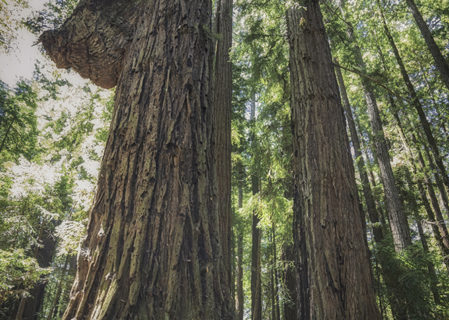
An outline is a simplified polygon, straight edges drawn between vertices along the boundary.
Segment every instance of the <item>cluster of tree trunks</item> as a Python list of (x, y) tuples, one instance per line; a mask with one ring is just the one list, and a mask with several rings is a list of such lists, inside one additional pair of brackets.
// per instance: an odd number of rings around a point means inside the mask
[[(60, 29), (46, 32), (39, 38), (58, 67), (71, 68), (104, 88), (116, 87), (114, 113), (99, 177), (97, 194), (89, 218), (88, 233), (79, 254), (76, 278), (64, 319), (227, 319), (243, 319), (242, 233), (237, 233), (236, 302), (234, 306), (231, 260), (231, 120), (232, 70), (229, 55), (232, 39), (232, 0), (218, 0), (214, 24), (211, 20), (211, 1), (157, 0), (151, 2), (81, 0), (73, 14)], [(336, 77), (318, 0), (304, 0), (301, 7), (288, 9), (286, 16), (290, 51), (291, 99), (295, 181), (293, 234), (295, 246), (284, 248), (286, 260), (294, 261), (295, 269), (288, 263), (284, 275), (292, 300), (283, 307), (285, 319), (379, 319), (371, 275), (363, 214), (360, 209), (343, 110), (346, 114), (369, 218), (373, 224), (374, 241), (380, 244), (385, 238), (381, 214), (376, 207), (363, 157), (355, 123), (339, 68)], [(411, 244), (410, 233), (394, 178), (375, 95), (367, 78), (361, 77), (373, 135), (374, 148), (385, 192), (388, 215), (395, 248), (399, 253)], [(385, 31), (430, 147), (427, 153), (442, 179), (440, 191), (449, 183), (443, 162), (429, 124), (385, 20), (382, 14)], [(254, 213), (252, 224), (251, 311), (252, 320), (262, 319), (259, 217)], [(412, 0), (407, 0), (444, 80), (448, 71), (438, 55), (439, 50)], [(423, 183), (427, 186), (436, 217), (427, 201), (426, 210), (432, 222), (440, 221), (442, 216), (436, 196), (431, 194), (431, 182), (426, 176), (424, 182), (418, 181), (419, 193), (426, 199)], [(433, 230), (442, 251), (447, 255), (449, 243), (446, 227), (434, 223)], [(353, 44), (355, 61), (361, 71), (366, 73), (366, 68), (351, 26), (348, 23), (348, 38)], [(273, 293), (278, 289), (277, 263), (274, 257), (271, 282)], [(260, 192), (260, 178), (255, 175), (251, 177), (253, 195)], [(273, 319), (280, 318), (279, 302), (272, 296)], [(383, 273), (387, 286), (396, 286), (396, 280)], [(402, 302), (390, 295), (392, 308), (399, 308)], [(426, 244), (422, 226), (418, 224), (424, 248)], [(273, 257), (278, 253), (273, 232)], [(241, 185), (239, 191), (239, 207), (243, 206)], [(251, 106), (251, 120), (255, 115), (255, 101)], [(419, 151), (420, 164), (425, 167), (424, 159)], [(408, 311), (395, 311), (401, 317)], [(343, 100), (341, 104), (337, 78)], [(344, 0), (340, 4), (344, 16)]]

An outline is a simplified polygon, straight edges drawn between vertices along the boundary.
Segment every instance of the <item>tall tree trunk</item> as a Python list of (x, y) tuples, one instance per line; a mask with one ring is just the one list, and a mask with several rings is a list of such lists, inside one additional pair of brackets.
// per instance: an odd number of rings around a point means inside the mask
[[(257, 212), (253, 212), (252, 219), (252, 239), (251, 262), (251, 320), (262, 320), (262, 306), (261, 271), (261, 259), (260, 255), (261, 243), (261, 232), (258, 225), (260, 221)], [(260, 180), (255, 166), (251, 177), (252, 191), (253, 196), (258, 194), (260, 191)], [(251, 142), (253, 150), (254, 164), (258, 163), (257, 149), (255, 148), (256, 140), (255, 134), (251, 132)], [(253, 123), (255, 121), (256, 103), (254, 98), (251, 104), (251, 117), (250, 121)]]
[[(39, 313), (44, 299), (45, 289), (47, 282), (45, 281), (40, 281), (29, 291), (30, 295), (26, 297), (21, 298), (18, 310), (16, 316), (16, 320), (33, 320), (38, 319), (38, 313)], [(45, 230), (46, 226), (42, 226), (38, 241), (43, 245), (41, 246), (35, 246), (34, 255), (40, 267), (45, 268), (50, 267), (56, 248), (56, 242), (54, 237), (51, 233), (51, 230)]]
[(449, 178), (447, 174), (446, 169), (443, 163), (441, 155), (434, 137), (429, 123), (417, 94), (408, 74), (397, 47), (393, 37), (389, 29), (385, 19), (383, 10), (379, 0), (377, 0), (379, 9), (381, 14), (382, 21), (385, 32), (385, 36), (386, 35), (391, 47), (400, 70), (402, 76), (407, 88), (412, 104), (417, 112), (425, 135), (429, 144), (431, 150), (433, 154), (437, 165), (438, 171), (447, 187), (449, 187)]
[[(429, 177), (426, 169), (426, 165), (417, 140), (414, 133), (411, 134), (413, 143), (415, 144), (417, 149), (418, 161), (421, 167), (421, 174), (419, 173), (415, 163), (416, 160), (410, 148), (410, 145), (406, 136), (402, 122), (397, 112), (397, 108), (393, 104), (393, 114), (398, 126), (401, 139), (405, 149), (409, 155), (411, 165), (413, 169), (413, 173), (417, 177), (422, 174), (425, 185), (427, 188), (427, 192), (432, 203), (433, 211), (427, 198), (425, 188), (419, 177), (417, 183), (419, 193), (428, 218), (436, 241), (440, 249), (444, 262), (449, 271), (449, 236), (433, 186), (433, 184)], [(412, 186), (412, 181), (409, 175), (408, 177), (408, 185)], [(423, 248), (426, 249), (423, 243)]]
[[(287, 16), (288, 37), (290, 46), (290, 62), (292, 93), (291, 101), (293, 130), (295, 182), (296, 186), (294, 212), (296, 229), (293, 231), (300, 234), (300, 240), (305, 243), (305, 251), (300, 253), (302, 260), (299, 268), (307, 268), (307, 283), (299, 282), (299, 319), (380, 319), (375, 300), (367, 248), (364, 239), (362, 218), (359, 209), (354, 174), (336, 80), (333, 72), (331, 55), (325, 32), (318, 1), (304, 1), (306, 9), (288, 9)], [(302, 243), (296, 243), (298, 249)], [(302, 295), (306, 298), (301, 301)]]
[[(368, 79), (364, 77), (360, 77), (365, 97), (372, 131), (373, 143), (380, 171), (380, 174), (384, 190), (387, 207), (394, 244), (397, 252), (401, 251), (411, 244), (410, 232), (406, 216), (403, 211), (402, 205), (396, 185), (390, 161), (387, 144), (385, 138), (379, 110), (374, 92)], [(356, 64), (363, 73), (366, 73), (366, 68), (360, 48), (357, 44), (357, 40), (353, 32), (352, 26), (348, 26), (348, 35), (349, 39), (353, 44), (353, 51)], [(343, 4), (340, 9), (344, 15)]]
[[(411, 206), (413, 210), (413, 214), (418, 228), (418, 231), (424, 252), (429, 255), (429, 249), (424, 231), (422, 226), (422, 222), (419, 217), (418, 210), (418, 204), (415, 198), (411, 197)], [(436, 304), (440, 304), (440, 298), (437, 285), (438, 283), (434, 265), (431, 261), (427, 261), (426, 263), (429, 275), (430, 281), (430, 289), (432, 293), (434, 300)], [(406, 180), (409, 187), (410, 192), (414, 193), (414, 184), (411, 175), (407, 167)], [(425, 204), (426, 210), (428, 206), (428, 202), (427, 205)], [(428, 213), (432, 211), (427, 211)]]
[[(243, 320), (244, 304), (243, 279), (243, 231), (239, 229), (236, 230), (237, 236), (237, 259), (236, 282), (236, 306), (237, 320)], [(238, 186), (238, 207), (239, 209), (243, 207), (243, 189), (242, 182), (240, 179)], [(241, 171), (240, 175), (243, 179), (243, 174), (241, 166), (237, 169)]]
[(57, 309), (60, 300), (64, 282), (66, 275), (70, 257), (71, 256), (67, 255), (62, 269), (60, 269), (60, 277), (58, 280), (55, 293), (53, 299), (47, 318), (52, 319), (57, 318)]
[[(346, 117), (347, 122), (350, 130), (351, 138), (361, 179), (364, 196), (367, 206), (368, 216), (373, 226), (373, 230), (374, 240), (376, 244), (376, 257), (380, 265), (380, 271), (384, 280), (387, 290), (389, 300), (395, 319), (406, 319), (407, 315), (407, 305), (406, 298), (398, 295), (397, 292), (403, 292), (403, 287), (399, 281), (397, 275), (388, 268), (392, 262), (392, 258), (385, 255), (381, 248), (386, 245), (384, 234), (371, 190), (369, 181), (360, 147), (360, 144), (354, 119), (347, 94), (340, 68), (336, 67), (336, 73)], [(394, 261), (397, 265), (400, 261)]]
[(275, 302), (274, 306), (275, 310), (275, 320), (280, 320), (280, 313), (279, 292), (279, 278), (278, 274), (277, 257), (277, 253), (276, 232), (276, 228), (274, 222), (272, 224), (272, 232), (273, 254), (273, 261), (272, 266), (273, 264), (274, 282), (274, 292)]
[(284, 320), (296, 320), (298, 312), (297, 309), (297, 289), (296, 285), (297, 281), (297, 274), (295, 268), (295, 255), (299, 255), (293, 244), (288, 244), (283, 247), (282, 251), (283, 271), (283, 281), (284, 289), (286, 296), (283, 300), (283, 310)]
[(373, 226), (373, 233), (375, 241), (379, 244), (384, 238), (383, 231), (381, 225), (379, 216), (374, 199), (365, 166), (364, 160), (361, 152), (361, 148), (356, 127), (349, 100), (347, 94), (346, 89), (340, 68), (339, 67), (335, 67), (336, 74), (342, 100), (342, 102), (350, 132), (350, 135), (355, 155), (355, 159), (360, 175), (362, 185), (362, 189), (366, 204), (368, 215)]
[[(223, 256), (228, 238), (223, 239), (221, 224), (216, 203), (215, 161), (212, 143), (214, 117), (210, 99), (212, 41), (210, 36), (211, 24), (211, 1), (160, 0), (152, 1), (98, 1), (86, 0), (81, 2), (61, 30), (43, 34), (41, 40), (52, 58), (62, 67), (71, 67), (105, 87), (117, 85), (113, 117), (102, 163), (94, 203), (89, 216), (88, 233), (79, 254), (77, 275), (72, 290), (71, 299), (62, 319), (234, 319), (234, 314), (230, 294), (229, 271)], [(101, 67), (88, 65), (98, 63)], [(90, 36), (82, 37), (86, 31)]]
[[(439, 295), (438, 285), (438, 281), (436, 273), (434, 264), (430, 261), (427, 262), (427, 267), (430, 279), (430, 289), (432, 293), (432, 295), (436, 304), (439, 305), (441, 304), (440, 293)], [(424, 252), (427, 254), (430, 252), (426, 237), (423, 229), (422, 222), (417, 219), (416, 222), (418, 227), (418, 231), (423, 248)], [(414, 216), (416, 217), (414, 218), (420, 218), (418, 217)]]
[[(439, 174), (431, 154), (428, 147), (424, 143), (423, 147), (428, 160), (429, 165), (431, 170), (434, 174), (433, 175), (443, 203), (443, 205), (446, 211), (446, 215), (449, 220), (449, 201), (446, 189), (444, 186), (443, 182)], [(416, 137), (412, 136), (416, 145), (419, 146), (418, 141)]]
[[(232, 67), (229, 53), (232, 43), (232, 0), (218, 0), (216, 4), (217, 8), (215, 18), (215, 33), (219, 36), (216, 44), (215, 57), (214, 84), (214, 99), (213, 103), (214, 113), (214, 123), (215, 127), (214, 134), (215, 166), (217, 173), (217, 194), (218, 212), (223, 242), (223, 265), (229, 270), (223, 270), (228, 276), (226, 282), (232, 284), (231, 277), (231, 268), (226, 267), (231, 265), (231, 248), (232, 244), (231, 219), (231, 131)], [(222, 288), (225, 290), (229, 288)]]
[[(449, 234), (443, 218), (439, 204), (433, 186), (432, 182), (429, 178), (426, 172), (424, 172), (424, 182), (427, 187), (427, 192), (430, 198), (433, 210), (427, 210), (427, 214), (436, 240), (442, 254), (444, 262), (449, 272)], [(424, 159), (419, 149), (417, 152), (419, 161), (421, 165), (423, 171), (425, 171), (425, 164)]]
[(439, 72), (442, 80), (446, 87), (449, 89), (449, 66), (447, 62), (443, 56), (432, 35), (430, 30), (423, 18), (418, 8), (413, 0), (405, 0), (408, 6), (425, 41), (429, 50), (434, 58), (435, 65)]
[(236, 304), (237, 320), (243, 320), (244, 304), (243, 281), (243, 260), (242, 262), (243, 256), (243, 233), (239, 231), (237, 241), (237, 274), (236, 278), (237, 282), (236, 289)]
[(276, 227), (272, 217), (271, 216), (272, 221), (271, 232), (271, 244), (272, 248), (271, 257), (272, 255), (271, 262), (271, 284), (272, 312), (272, 320), (280, 320), (279, 299), (278, 281), (277, 266), (277, 259), (276, 236)]

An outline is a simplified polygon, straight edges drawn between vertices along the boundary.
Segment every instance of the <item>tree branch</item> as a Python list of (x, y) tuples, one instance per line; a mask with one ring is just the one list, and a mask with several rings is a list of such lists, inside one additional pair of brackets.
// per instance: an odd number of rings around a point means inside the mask
[(377, 79), (365, 73), (360, 70), (355, 68), (351, 68), (343, 66), (334, 61), (333, 64), (337, 67), (356, 74), (361, 76), (367, 79), (373, 83), (381, 87), (388, 92), (397, 98), (402, 99), (408, 102), (412, 101), (402, 93), (397, 91), (395, 91), (389, 88), (380, 81)]

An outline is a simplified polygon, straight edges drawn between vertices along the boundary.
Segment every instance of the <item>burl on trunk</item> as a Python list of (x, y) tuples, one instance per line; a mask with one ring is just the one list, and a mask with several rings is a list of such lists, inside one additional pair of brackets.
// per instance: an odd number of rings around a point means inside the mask
[(100, 172), (96, 196), (90, 213), (87, 237), (84, 241), (79, 255), (77, 275), (63, 319), (233, 319), (233, 310), (229, 290), (230, 285), (222, 249), (228, 238), (220, 230), (220, 221), (215, 199), (216, 181), (211, 141), (213, 134), (213, 112), (211, 106), (211, 66), (212, 40), (210, 36), (211, 2), (196, 0), (114, 1), (82, 0), (72, 15), (59, 30), (45, 32), (41, 37), (41, 42), (58, 67), (71, 68), (100, 86), (107, 88), (116, 87), (114, 112)]

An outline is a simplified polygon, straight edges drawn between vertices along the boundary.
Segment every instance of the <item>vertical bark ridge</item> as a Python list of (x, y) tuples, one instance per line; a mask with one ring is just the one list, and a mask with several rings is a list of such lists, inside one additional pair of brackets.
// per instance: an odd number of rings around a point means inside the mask
[[(214, 31), (217, 35), (215, 58), (214, 83), (214, 100), (213, 104), (214, 112), (214, 139), (213, 144), (216, 162), (217, 182), (217, 201), (220, 220), (220, 230), (223, 240), (223, 273), (227, 274), (228, 280), (227, 282), (231, 284), (231, 234), (232, 236), (231, 225), (231, 125), (232, 93), (232, 66), (230, 58), (230, 51), (232, 43), (232, 14), (233, 0), (218, 0), (215, 18), (215, 29)], [(232, 291), (230, 287), (224, 289)]]
[[(84, 241), (79, 255), (77, 274), (64, 319), (234, 319), (230, 293), (230, 278), (223, 259), (223, 251), (230, 248), (220, 225), (221, 221), (216, 204), (217, 191), (213, 145), (213, 117), (211, 81), (211, 53), (210, 20), (211, 6), (210, 1), (159, 0), (151, 2), (133, 2), (132, 14), (122, 1), (123, 16), (135, 16), (128, 27), (134, 31), (130, 41), (119, 51), (123, 53), (118, 78), (113, 118), (98, 181), (98, 189), (90, 215), (87, 237)], [(58, 44), (49, 34), (42, 42), (56, 53)], [(86, 10), (79, 7), (66, 25), (73, 21)], [(72, 63), (74, 53), (69, 50), (65, 59)], [(107, 54), (107, 47), (105, 52), (98, 52), (97, 58)], [(107, 17), (98, 13), (107, 22)], [(93, 46), (88, 41), (84, 46)], [(81, 32), (75, 27), (74, 33)]]
[(375, 300), (367, 249), (364, 239), (362, 217), (359, 210), (353, 166), (344, 125), (344, 118), (335, 77), (333, 73), (331, 54), (325, 33), (318, 1), (305, 1), (306, 9), (291, 9), (287, 11), (288, 36), (290, 47), (290, 61), (292, 92), (292, 99), (291, 103), (293, 128), (296, 184), (298, 190), (295, 199), (294, 214), (300, 226), (295, 232), (300, 234), (301, 242), (297, 247), (305, 244), (305, 254), (300, 255), (307, 263), (299, 266), (307, 268), (308, 276), (306, 287), (301, 289), (310, 302), (298, 317), (302, 319), (380, 319)]

